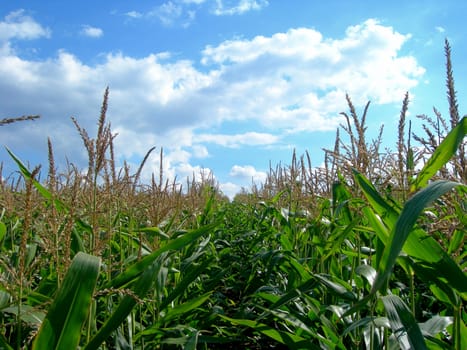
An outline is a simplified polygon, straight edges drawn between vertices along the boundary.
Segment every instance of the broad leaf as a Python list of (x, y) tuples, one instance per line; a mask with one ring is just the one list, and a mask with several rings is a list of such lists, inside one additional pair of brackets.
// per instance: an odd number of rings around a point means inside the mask
[(87, 316), (97, 280), (100, 266), (100, 262), (99, 258), (83, 253), (78, 253), (74, 258), (65, 276), (62, 284), (45, 318), (34, 342), (33, 349), (37, 350), (48, 349), (76, 349), (79, 344), (83, 324)]
[(381, 298), (387, 313), (387, 316), (393, 332), (400, 345), (401, 349), (413, 349), (422, 350), (427, 349), (422, 333), (417, 323), (408, 307), (403, 302), (400, 298), (394, 295), (388, 295)]
[[(389, 276), (396, 261), (413, 228), (418, 217), (424, 208), (436, 199), (459, 184), (454, 182), (446, 181), (437, 181), (432, 183), (414, 196), (406, 202), (388, 241), (379, 266), (377, 278), (373, 287), (373, 293), (381, 289)], [(442, 250), (435, 255), (428, 254), (435, 264), (437, 262), (447, 261), (443, 255)], [(412, 239), (409, 243), (410, 250), (417, 251), (421, 245), (421, 241)], [(451, 270), (455, 268), (455, 263), (451, 266)], [(467, 288), (467, 283), (466, 283), (463, 289)], [(464, 274), (464, 280), (466, 279)], [(456, 275), (461, 276), (461, 274)]]
[(114, 288), (119, 287), (129, 282), (134, 279), (153, 263), (162, 253), (169, 251), (176, 251), (182, 249), (217, 226), (217, 223), (212, 223), (187, 233), (170, 241), (160, 248), (129, 267), (123, 272), (117, 276), (106, 286), (107, 288), (114, 287)]
[(306, 339), (291, 333), (283, 331), (279, 331), (267, 325), (253, 320), (241, 319), (235, 319), (222, 315), (218, 316), (236, 325), (243, 326), (251, 328), (255, 331), (265, 335), (278, 342), (285, 345), (290, 349), (304, 349), (304, 344), (308, 344), (307, 349), (320, 349), (317, 346), (313, 347)]
[(143, 272), (132, 289), (133, 295), (125, 295), (114, 312), (94, 337), (89, 342), (84, 349), (87, 350), (93, 350), (98, 349), (103, 342), (123, 323), (133, 308), (137, 303), (135, 296), (143, 299), (153, 284), (155, 278), (161, 265), (155, 261)]
[(411, 187), (411, 191), (413, 192), (425, 186), (428, 182), (453, 156), (462, 142), (467, 133), (467, 117), (463, 117), (456, 127), (452, 129), (433, 153), (414, 181)]

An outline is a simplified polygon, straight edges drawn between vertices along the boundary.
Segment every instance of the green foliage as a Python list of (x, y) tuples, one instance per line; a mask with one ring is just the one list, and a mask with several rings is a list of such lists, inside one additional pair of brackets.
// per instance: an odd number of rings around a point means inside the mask
[(423, 188), (432, 177), (454, 156), (461, 145), (467, 133), (467, 116), (462, 118), (458, 124), (452, 129), (433, 153), (413, 182), (411, 189), (413, 191)]
[[(297, 349), (465, 349), (467, 336), (465, 302), (467, 298), (466, 253), (465, 246), (467, 190), (463, 168), (467, 118), (451, 118), (455, 122), (439, 144), (432, 145), (418, 137), (424, 146), (434, 146), (432, 152), (420, 154), (405, 141), (404, 131), (408, 94), (404, 100), (399, 128), (398, 153), (390, 163), (391, 155), (380, 155), (378, 141), (368, 146), (365, 140), (367, 105), (360, 121), (347, 95), (350, 110), (344, 130), (350, 135), (350, 145), (344, 144), (338, 133), (335, 150), (327, 152), (326, 168), (313, 170), (294, 155), (291, 167), (271, 169), (266, 185), (229, 203), (216, 187), (212, 178), (189, 182), (185, 192), (160, 178), (149, 185), (139, 184), (139, 176), (147, 156), (134, 176), (126, 169), (118, 176), (113, 159), (113, 136), (105, 122), (108, 93), (106, 89), (96, 140), (92, 138), (75, 122), (89, 155), (88, 173), (71, 170), (61, 183), (55, 173), (51, 148), (47, 181), (38, 181), (38, 167), (32, 171), (8, 149), (9, 154), (18, 167), (24, 181), (14, 188), (0, 181), (2, 211), (0, 218), (0, 348), (67, 349)], [(451, 113), (456, 114), (453, 93), (450, 87)]]
[(91, 256), (80, 252), (75, 256), (65, 277), (62, 284), (49, 308), (47, 315), (42, 322), (41, 327), (36, 337), (33, 345), (33, 349), (74, 349), (78, 346), (81, 336), (81, 330), (88, 314), (99, 272), (100, 261), (97, 257)]
[(421, 330), (409, 308), (407, 307), (399, 297), (392, 295), (388, 295), (381, 298), (387, 312), (390, 325), (395, 337), (397, 340), (401, 349), (419, 349), (421, 350), (428, 349), (425, 343)]

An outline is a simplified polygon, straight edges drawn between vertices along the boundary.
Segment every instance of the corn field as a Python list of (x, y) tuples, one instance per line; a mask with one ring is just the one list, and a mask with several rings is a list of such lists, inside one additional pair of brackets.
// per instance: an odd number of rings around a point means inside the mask
[[(413, 133), (406, 117), (409, 106), (409, 93), (402, 100), (395, 154), (382, 150), (383, 129), (375, 140), (367, 140), (366, 117), (372, 110), (368, 103), (360, 116), (347, 95), (348, 111), (342, 114), (345, 121), (337, 131), (334, 149), (324, 149), (325, 161), (323, 168), (312, 168), (309, 154), (293, 155), (289, 166), (271, 166), (266, 182), (227, 200), (211, 177), (182, 184), (164, 179), (163, 168), (148, 184), (141, 182), (142, 168), (155, 149), (150, 149), (136, 172), (125, 165), (119, 169), (115, 162), (112, 131), (106, 119), (109, 90), (105, 91), (95, 139), (73, 119), (89, 157), (85, 172), (71, 164), (63, 171), (56, 168), (52, 143), (49, 139), (47, 176), (41, 180), (41, 167), (30, 168), (10, 149), (11, 161), (17, 165), (19, 176), (0, 174), (0, 349), (136, 349), (467, 349), (467, 253), (464, 246), (467, 221), (466, 117), (459, 116), (450, 57), (451, 48), (445, 41), (448, 118), (434, 108), (434, 116), (420, 115), (423, 134)], [(12, 122), (25, 122), (38, 116), (0, 120), (1, 128)]]

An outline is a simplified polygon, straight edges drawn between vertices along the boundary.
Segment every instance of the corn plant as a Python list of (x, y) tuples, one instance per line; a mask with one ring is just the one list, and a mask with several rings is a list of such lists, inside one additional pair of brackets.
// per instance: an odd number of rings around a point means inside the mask
[[(465, 302), (467, 295), (465, 236), (466, 219), (465, 144), (467, 117), (459, 117), (450, 57), (450, 47), (446, 41), (449, 123), (435, 110), (436, 119), (423, 116), (425, 137), (413, 134), (407, 116), (409, 93), (404, 96), (398, 130), (397, 153), (381, 153), (382, 131), (369, 143), (366, 133), (367, 104), (360, 118), (348, 95), (349, 113), (343, 113), (345, 122), (337, 132), (334, 149), (325, 151), (324, 168), (312, 168), (310, 154), (299, 157), (293, 152), (290, 166), (271, 166), (266, 183), (236, 197), (233, 202), (226, 201), (211, 175), (198, 181), (188, 179), (186, 185), (164, 179), (163, 165), (148, 185), (140, 182), (142, 168), (155, 149), (151, 147), (134, 174), (125, 163), (117, 172), (112, 133), (106, 115), (109, 90), (105, 91), (95, 139), (73, 119), (88, 154), (88, 168), (83, 172), (70, 163), (66, 173), (56, 170), (52, 143), (49, 139), (49, 165), (46, 179), (41, 181), (40, 167), (29, 167), (8, 149), (22, 177), (0, 177), (0, 349), (68, 349), (362, 349), (465, 349), (467, 336)], [(413, 139), (423, 147), (413, 148)]]

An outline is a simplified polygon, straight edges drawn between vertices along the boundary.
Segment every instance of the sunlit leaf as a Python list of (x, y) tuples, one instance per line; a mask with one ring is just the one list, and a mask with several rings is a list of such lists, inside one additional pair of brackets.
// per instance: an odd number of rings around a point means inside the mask
[(170, 241), (155, 251), (129, 267), (123, 272), (110, 281), (110, 283), (105, 287), (118, 287), (123, 285), (135, 278), (151, 265), (154, 260), (163, 253), (169, 251), (174, 251), (182, 249), (200, 237), (211, 231), (211, 230), (217, 226), (217, 223), (213, 223), (201, 227), (185, 234)]
[(458, 147), (462, 143), (464, 138), (467, 134), (467, 117), (463, 117), (460, 121), (457, 126), (452, 129), (433, 153), (415, 179), (411, 187), (411, 191), (413, 192), (425, 186), (428, 182), (436, 173), (439, 170), (450, 160), (457, 151)]
[[(451, 181), (437, 181), (432, 183), (407, 201), (400, 215), (388, 241), (379, 266), (377, 278), (373, 287), (373, 292), (381, 288), (391, 272), (396, 260), (408, 238), (418, 217), (424, 208), (436, 199), (459, 184)], [(417, 251), (417, 246), (421, 246), (420, 241), (416, 241), (412, 239), (408, 244), (412, 244), (412, 249)], [(442, 262), (443, 255), (439, 256), (432, 256), (431, 259), (435, 259)], [(456, 264), (454, 263), (450, 270), (455, 269)], [(467, 290), (467, 282), (463, 288)], [(462, 273), (464, 281), (467, 278)]]
[(51, 305), (34, 342), (33, 349), (37, 350), (48, 349), (76, 349), (80, 341), (83, 324), (87, 316), (97, 280), (100, 264), (100, 259), (96, 257), (83, 253), (78, 253), (74, 258), (59, 290)]
[(122, 299), (114, 311), (104, 324), (89, 342), (84, 349), (87, 350), (91, 350), (98, 349), (101, 344), (121, 325), (134, 307), (138, 302), (137, 298), (144, 298), (150, 288), (153, 284), (160, 267), (157, 261), (153, 261), (151, 265), (140, 275), (132, 289), (133, 295), (126, 294)]

